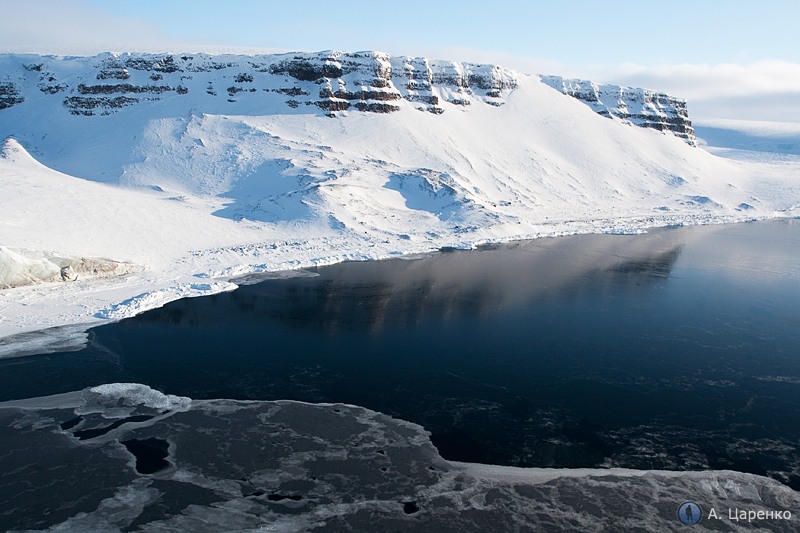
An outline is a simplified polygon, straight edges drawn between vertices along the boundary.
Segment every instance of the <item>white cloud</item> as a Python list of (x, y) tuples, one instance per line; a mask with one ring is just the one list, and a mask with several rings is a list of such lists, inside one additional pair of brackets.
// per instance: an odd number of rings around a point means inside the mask
[(586, 67), (583, 72), (591, 79), (601, 82), (648, 88), (666, 92), (687, 100), (691, 116), (750, 119), (755, 120), (800, 121), (800, 64), (786, 61), (772, 60), (763, 60), (746, 64), (725, 63), (716, 65), (696, 64), (682, 64), (652, 67), (633, 64), (624, 64), (612, 67)]
[(685, 93), (687, 98), (732, 97), (742, 97), (754, 94), (781, 94), (789, 92), (800, 92), (800, 64), (785, 61), (765, 60), (747, 64), (736, 64), (726, 63), (715, 65), (691, 64), (682, 64), (658, 67), (647, 67), (639, 65), (626, 64), (610, 69), (607, 75), (612, 75), (623, 81), (630, 80), (644, 81), (667, 89), (680, 88)]

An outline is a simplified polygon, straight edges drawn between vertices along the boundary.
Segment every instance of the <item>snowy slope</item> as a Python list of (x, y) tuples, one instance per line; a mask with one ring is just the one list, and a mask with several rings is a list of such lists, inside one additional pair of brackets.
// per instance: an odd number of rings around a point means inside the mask
[(0, 245), (34, 253), (125, 261), (138, 266), (142, 272), (111, 280), (52, 284), (0, 291), (0, 336), (63, 324), (120, 318), (176, 298), (234, 288), (229, 277), (247, 273), (427, 251), (446, 246), (469, 247), (482, 242), (581, 232), (633, 232), (657, 225), (732, 221), (798, 214), (800, 199), (797, 167), (719, 158), (668, 132), (638, 127), (611, 112), (603, 114), (535, 77), (495, 67), (390, 57), (377, 53), (329, 53), (275, 56), (197, 56), (104, 55), (88, 59), (0, 55), (0, 138), (8, 137), (0, 162)]

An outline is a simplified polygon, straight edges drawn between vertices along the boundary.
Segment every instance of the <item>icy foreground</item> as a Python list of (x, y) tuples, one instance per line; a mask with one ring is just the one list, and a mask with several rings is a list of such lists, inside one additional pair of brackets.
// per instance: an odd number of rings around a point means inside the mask
[[(350, 531), (677, 531), (686, 528), (677, 519), (677, 507), (686, 500), (698, 502), (706, 515), (713, 508), (721, 519), (703, 519), (695, 530), (752, 531), (754, 526), (773, 531), (796, 531), (799, 494), (769, 478), (727, 471), (698, 472), (524, 469), (448, 462), (441, 458), (422, 427), (353, 405), (275, 401), (247, 402), (227, 400), (194, 401), (161, 393), (144, 385), (116, 383), (77, 392), (0, 404), (0, 430), (5, 447), (0, 462), (0, 488), (4, 525), (13, 529), (44, 529), (94, 531)], [(789, 512), (790, 518), (742, 522), (729, 520), (729, 511)]]
[[(129, 316), (178, 298), (235, 289), (232, 278), (256, 272), (287, 270), (351, 259), (371, 259), (495, 241), (586, 232), (629, 233), (660, 225), (726, 222), (800, 214), (800, 183), (797, 162), (722, 158), (697, 147), (684, 102), (661, 93), (516, 73), (500, 67), (392, 57), (374, 52), (352, 54), (328, 52), (271, 56), (133, 55), (67, 58), (19, 55), (0, 55), (0, 138), (4, 138), (0, 163), (0, 286), (17, 286), (0, 291), (0, 355), (16, 354), (7, 337), (66, 324), (91, 324)], [(124, 266), (124, 276), (98, 279), (103, 269), (89, 268), (77, 276), (60, 268), (79, 269), (78, 260)]]

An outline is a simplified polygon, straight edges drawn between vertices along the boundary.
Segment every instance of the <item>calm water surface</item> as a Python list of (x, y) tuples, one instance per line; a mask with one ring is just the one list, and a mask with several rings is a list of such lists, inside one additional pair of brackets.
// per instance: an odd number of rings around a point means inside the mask
[(446, 252), (423, 258), (343, 264), (313, 270), (317, 276), (265, 281), (225, 294), (176, 302), (131, 319), (91, 330), (89, 345), (83, 351), (0, 360), (0, 400), (47, 395), (115, 381), (144, 383), (165, 392), (198, 398), (280, 399), (357, 404), (421, 424), (432, 433), (433, 442), (447, 459), (522, 466), (571, 467), (612, 466), (667, 469), (727, 468), (769, 475), (800, 489), (800, 219), (744, 224), (663, 229), (637, 236), (592, 235), (530, 241), (466, 252)]

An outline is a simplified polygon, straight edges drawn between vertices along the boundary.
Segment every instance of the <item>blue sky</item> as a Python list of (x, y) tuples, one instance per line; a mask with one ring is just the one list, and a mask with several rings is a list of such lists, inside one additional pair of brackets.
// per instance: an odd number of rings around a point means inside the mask
[(214, 49), (347, 50), (375, 49), (398, 54), (496, 63), (530, 73), (547, 73), (589, 78), (596, 81), (641, 86), (667, 91), (689, 100), (691, 114), (698, 116), (800, 121), (800, 52), (796, 26), (800, 18), (800, 2), (778, 0), (757, 2), (728, 0), (590, 2), (577, 0), (566, 2), (495, 1), (429, 2), (410, 0), (388, 3), (369, 1), (281, 1), (138, 0), (134, 1), (86, 0), (63, 2), (56, 0), (0, 0), (0, 50), (87, 54), (108, 50), (191, 51)]
[(793, 1), (769, 1), (701, 0), (664, 2), (619, 0), (612, 2), (553, 1), (543, 2), (521, 1), (438, 2), (411, 0), (387, 3), (373, 1), (303, 1), (267, 2), (262, 1), (154, 0), (121, 1), (93, 0), (88, 5), (119, 17), (136, 17), (152, 22), (166, 35), (193, 43), (316, 50), (333, 48), (346, 50), (379, 49), (401, 55), (408, 46), (424, 49), (459, 48), (536, 57), (567, 63), (633, 62), (647, 64), (691, 62), (711, 63), (779, 59), (800, 61), (800, 49), (796, 36), (800, 13), (800, 3)]

